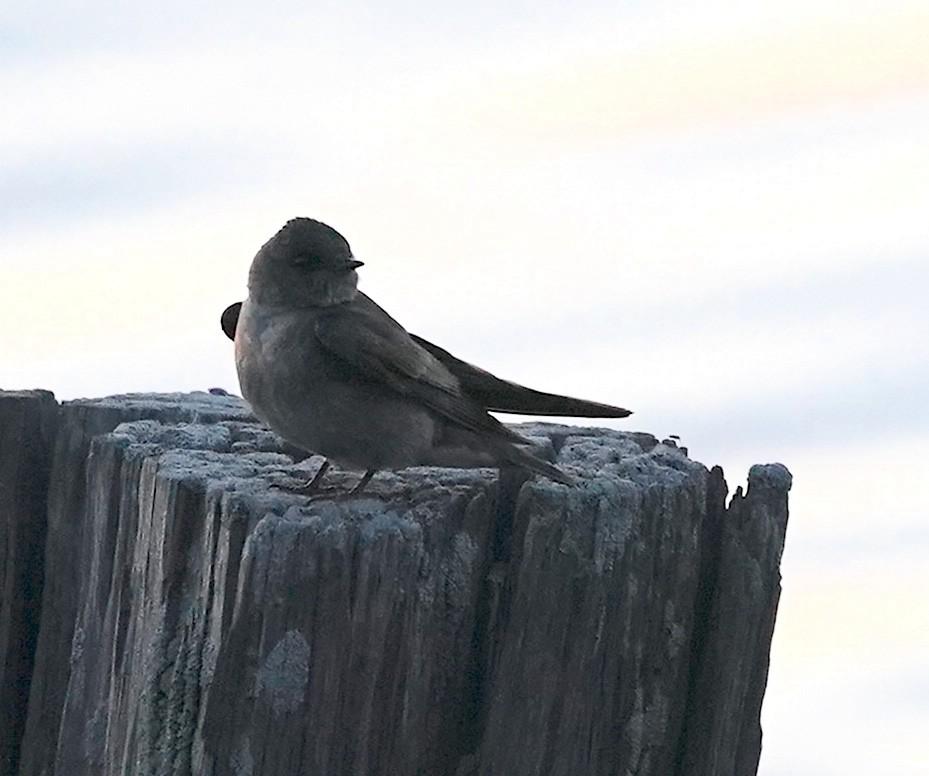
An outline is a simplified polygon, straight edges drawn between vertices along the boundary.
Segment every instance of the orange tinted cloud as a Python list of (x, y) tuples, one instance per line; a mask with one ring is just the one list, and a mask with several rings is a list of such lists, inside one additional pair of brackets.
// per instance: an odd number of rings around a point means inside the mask
[(788, 23), (717, 32), (704, 28), (692, 36), (655, 37), (646, 44), (630, 48), (617, 44), (615, 52), (574, 53), (520, 72), (506, 71), (484, 77), (453, 110), (455, 122), (471, 130), (477, 125), (494, 134), (516, 134), (525, 139), (593, 141), (653, 131), (673, 132), (699, 124), (739, 123), (818, 106), (849, 106), (929, 89), (929, 7), (912, 6), (882, 9), (879, 14), (841, 15), (841, 8), (812, 20), (795, 17)]

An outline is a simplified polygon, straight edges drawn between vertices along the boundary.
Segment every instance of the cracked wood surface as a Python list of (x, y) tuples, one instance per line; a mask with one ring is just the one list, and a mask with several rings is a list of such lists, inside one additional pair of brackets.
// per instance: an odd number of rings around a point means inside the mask
[(287, 487), (310, 479), (321, 459), (294, 460), (236, 397), (170, 393), (67, 402), (57, 412), (57, 440), (45, 442), (49, 455), (44, 591), (19, 771), (30, 776), (97, 774), (482, 774), (715, 774), (755, 774), (761, 743), (759, 720), (779, 588), (778, 567), (786, 529), (789, 474), (780, 464), (752, 467), (747, 493), (737, 491), (727, 509), (723, 474), (690, 460), (682, 450), (644, 434), (546, 424), (520, 426), (582, 482), (573, 488), (504, 471), (419, 468), (377, 475), (359, 498), (341, 499), (359, 475), (332, 470), (323, 493), (311, 499)]

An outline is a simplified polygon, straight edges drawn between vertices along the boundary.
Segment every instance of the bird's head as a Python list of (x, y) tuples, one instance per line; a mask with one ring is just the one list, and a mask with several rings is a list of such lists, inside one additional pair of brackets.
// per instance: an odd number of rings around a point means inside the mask
[(296, 218), (287, 222), (256, 254), (249, 273), (249, 292), (251, 297), (262, 303), (287, 305), (301, 307), (326, 306), (351, 300), (357, 292), (357, 274), (355, 270), (364, 263), (354, 258), (348, 243), (342, 235), (324, 223), (308, 218)]

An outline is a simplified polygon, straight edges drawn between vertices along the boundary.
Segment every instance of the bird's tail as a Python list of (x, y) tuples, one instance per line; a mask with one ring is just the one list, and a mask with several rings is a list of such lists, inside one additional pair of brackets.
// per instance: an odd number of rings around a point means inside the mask
[(500, 378), (476, 366), (457, 358), (445, 350), (422, 338), (411, 334), (411, 338), (440, 361), (458, 379), (463, 391), (489, 411), (538, 416), (587, 417), (600, 418), (622, 418), (633, 414), (629, 410), (611, 405), (535, 390)]

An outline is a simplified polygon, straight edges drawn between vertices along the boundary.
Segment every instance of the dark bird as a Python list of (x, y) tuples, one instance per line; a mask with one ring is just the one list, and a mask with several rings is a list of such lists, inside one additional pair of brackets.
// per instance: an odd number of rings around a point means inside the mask
[[(230, 305), (221, 316), (222, 329), (235, 343), (236, 364), (242, 392), (257, 416), (290, 443), (347, 467), (367, 472), (353, 492), (360, 491), (377, 470), (424, 466), (464, 467), (517, 466), (565, 484), (574, 483), (571, 477), (526, 449), (530, 442), (487, 413), (493, 411), (535, 415), (624, 418), (632, 413), (619, 407), (536, 391), (502, 379), (457, 358), (432, 343), (411, 334), (357, 288), (357, 269), (363, 263), (355, 259), (345, 238), (329, 226), (308, 218), (292, 219), (258, 251), (249, 270), (248, 300)], [(328, 466), (328, 461), (310, 486), (317, 484)]]

